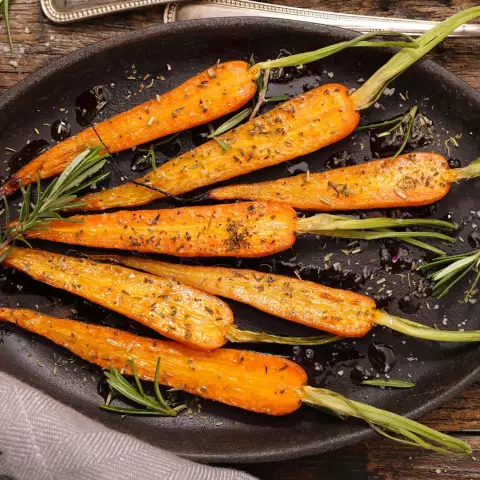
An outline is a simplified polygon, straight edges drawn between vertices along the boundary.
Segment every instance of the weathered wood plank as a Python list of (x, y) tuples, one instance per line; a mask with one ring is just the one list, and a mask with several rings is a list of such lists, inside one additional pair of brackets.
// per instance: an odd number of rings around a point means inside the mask
[(461, 480), (480, 479), (480, 436), (470, 435), (462, 435), (462, 439), (470, 443), (473, 449), (472, 456), (463, 458), (447, 458), (434, 453), (427, 452), (397, 444), (393, 445), (389, 440), (380, 439), (346, 448), (323, 455), (299, 460), (246, 466), (241, 468), (262, 480), (404, 480)]

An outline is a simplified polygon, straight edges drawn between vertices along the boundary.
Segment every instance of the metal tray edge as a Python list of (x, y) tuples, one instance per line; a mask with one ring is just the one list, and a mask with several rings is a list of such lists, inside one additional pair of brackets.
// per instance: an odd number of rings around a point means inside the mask
[(43, 12), (48, 19), (55, 23), (64, 23), (73, 22), (89, 18), (97, 17), (108, 14), (117, 12), (130, 10), (142, 7), (166, 4), (168, 0), (130, 0), (108, 5), (103, 5), (96, 7), (83, 8), (67, 12), (61, 12), (57, 10), (53, 4), (52, 0), (40, 0), (41, 5)]

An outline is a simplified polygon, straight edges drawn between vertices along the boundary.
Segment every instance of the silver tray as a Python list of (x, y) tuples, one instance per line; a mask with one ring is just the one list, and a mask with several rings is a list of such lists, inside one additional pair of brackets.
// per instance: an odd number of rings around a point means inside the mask
[[(298, 20), (341, 27), (363, 32), (368, 32), (380, 30), (391, 30), (418, 36), (433, 27), (437, 23), (428, 21), (346, 14), (277, 5), (245, 0), (202, 0), (186, 3), (170, 3), (165, 10), (164, 23), (203, 18), (238, 16), (260, 16)], [(41, 6), (46, 16), (55, 23), (66, 23), (132, 9), (149, 6), (169, 3), (170, 0), (41, 0)], [(474, 37), (480, 37), (480, 24), (470, 24), (461, 26), (451, 36)]]

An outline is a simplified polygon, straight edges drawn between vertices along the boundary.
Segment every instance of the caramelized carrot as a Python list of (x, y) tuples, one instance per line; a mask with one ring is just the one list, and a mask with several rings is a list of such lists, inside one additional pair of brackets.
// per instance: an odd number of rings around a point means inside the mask
[(208, 122), (235, 111), (249, 101), (256, 93), (256, 84), (249, 70), (249, 65), (242, 61), (233, 61), (216, 65), (204, 71), (168, 92), (100, 123), (93, 128), (89, 128), (51, 148), (14, 174), (2, 188), (0, 194), (9, 195), (17, 189), (21, 181), (24, 186), (36, 181), (39, 174), (41, 178), (46, 178), (59, 174), (75, 157), (93, 144), (98, 143), (100, 137), (103, 144), (110, 153), (119, 152), (179, 131), (185, 130)]
[[(153, 171), (135, 181), (176, 195), (286, 161), (311, 152), (342, 139), (351, 133), (358, 125), (359, 115), (355, 110), (348, 94), (348, 88), (341, 85), (332, 84), (319, 87), (279, 105), (270, 111), (218, 137), (229, 147), (226, 151), (216, 140), (212, 140), (158, 167)], [(88, 195), (79, 200), (84, 203), (82, 210), (103, 210), (115, 207), (136, 206), (143, 205), (165, 196), (161, 193), (131, 182), (103, 191)]]
[(2, 265), (15, 268), (35, 279), (70, 292), (124, 315), (168, 337), (202, 350), (212, 350), (225, 344), (229, 326), (233, 323), (233, 315), (229, 307), (221, 300), (194, 288), (188, 287), (173, 280), (142, 273), (118, 266), (99, 263), (91, 260), (24, 248), (14, 247)]
[[(105, 368), (115, 367), (118, 371), (133, 375), (132, 360), (135, 364), (138, 378), (149, 381), (158, 378), (159, 383), (203, 397), (254, 412), (277, 416), (288, 414), (298, 410), (303, 403), (321, 408), (342, 417), (353, 416), (361, 419), (389, 438), (414, 445), (448, 455), (470, 455), (472, 448), (466, 443), (390, 412), (348, 399), (330, 390), (306, 386), (307, 375), (301, 367), (288, 359), (247, 351), (228, 349), (220, 349), (213, 352), (199, 352), (173, 342), (144, 338), (111, 328), (51, 317), (37, 312), (0, 308), (0, 319), (17, 325), (29, 331), (43, 336), (90, 362)], [(161, 359), (158, 377), (155, 374), (157, 359)]]
[(269, 200), (284, 203), (303, 210), (332, 211), (420, 206), (430, 204), (442, 198), (449, 192), (451, 183), (455, 178), (455, 171), (451, 170), (446, 159), (442, 155), (433, 153), (412, 153), (400, 156), (395, 159), (389, 158), (331, 170), (319, 173), (309, 173), (267, 182), (226, 186), (210, 191), (210, 198), (220, 200), (232, 199)]
[(252, 306), (267, 313), (314, 328), (345, 337), (360, 337), (366, 335), (375, 323), (374, 320), (376, 309), (374, 300), (369, 297), (348, 291), (330, 288), (315, 283), (279, 275), (251, 270), (216, 267), (190, 266), (183, 264), (174, 264), (141, 258), (106, 255), (93, 258), (113, 261), (123, 265), (164, 277), (173, 279), (215, 295), (226, 297)]
[(64, 221), (52, 221), (49, 225), (48, 229), (28, 232), (28, 237), (80, 245), (162, 253), (179, 256), (231, 256), (254, 257), (273, 254), (289, 248), (294, 244), (297, 219), (295, 211), (288, 206), (265, 202), (259, 203), (242, 203), (211, 206), (187, 207), (172, 209), (134, 211), (124, 211), (84, 216), (79, 215), (71, 217), (76, 222)]
[(253, 270), (218, 267), (188, 266), (132, 257), (105, 255), (94, 258), (110, 261), (176, 280), (210, 293), (232, 299), (252, 306), (258, 309), (281, 318), (322, 330), (344, 337), (358, 337), (366, 335), (374, 325), (383, 325), (411, 336), (432, 340), (458, 342), (480, 342), (480, 331), (444, 331), (427, 327), (401, 318), (392, 316), (376, 308), (374, 300), (367, 296), (343, 290), (326, 287), (313, 282)]
[(67, 220), (51, 221), (47, 229), (26, 231), (26, 237), (89, 246), (169, 254), (182, 257), (203, 256), (223, 256), (256, 257), (271, 255), (290, 248), (295, 242), (297, 234), (312, 233), (336, 237), (368, 239), (399, 238), (426, 249), (444, 253), (427, 244), (416, 240), (422, 236), (453, 242), (453, 238), (440, 233), (429, 231), (397, 232), (388, 228), (424, 225), (451, 230), (454, 225), (440, 220), (416, 219), (407, 220), (383, 218), (357, 220), (341, 216), (322, 214), (307, 218), (298, 219), (294, 210), (285, 204), (269, 202), (246, 202), (233, 204), (144, 211), (124, 211), (86, 216), (76, 215)]
[(71, 351), (85, 360), (105, 368), (114, 367), (127, 374), (132, 374), (131, 364), (127, 360), (134, 360), (140, 378), (150, 381), (154, 379), (156, 363), (160, 356), (161, 362), (159, 379), (162, 384), (181, 389), (199, 396), (255, 412), (273, 415), (282, 415), (290, 413), (298, 409), (302, 402), (295, 390), (306, 384), (307, 377), (303, 369), (288, 359), (246, 351), (227, 349), (220, 349), (213, 352), (201, 352), (175, 342), (141, 337), (115, 329), (66, 319), (60, 319), (27, 310), (0, 308), (0, 320), (14, 323), (27, 330), (43, 336)]

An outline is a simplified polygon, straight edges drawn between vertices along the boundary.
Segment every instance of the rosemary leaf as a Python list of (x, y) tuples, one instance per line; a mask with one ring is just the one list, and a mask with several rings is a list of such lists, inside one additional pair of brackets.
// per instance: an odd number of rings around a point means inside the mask
[(230, 149), (230, 146), (223, 141), (223, 140), (218, 137), (213, 137), (222, 148), (222, 149), (226, 151)]
[(244, 120), (249, 117), (252, 111), (252, 108), (245, 108), (238, 113), (222, 124), (210, 134), (208, 138), (212, 138), (222, 134), (234, 128), (240, 124)]
[(371, 380), (366, 380), (362, 381), (362, 385), (382, 387), (399, 388), (413, 388), (416, 384), (412, 382), (402, 381), (398, 380), (382, 379), (373, 379)]
[(212, 125), (208, 123), (208, 127), (210, 132), (210, 137), (214, 139), (221, 147), (222, 149), (226, 151), (230, 149), (230, 146), (223, 141), (223, 140), (216, 136), (214, 136), (214, 130)]
[(267, 98), (264, 101), (264, 103), (278, 102), (285, 101), (289, 100), (290, 97), (287, 95), (281, 95), (279, 96)]

